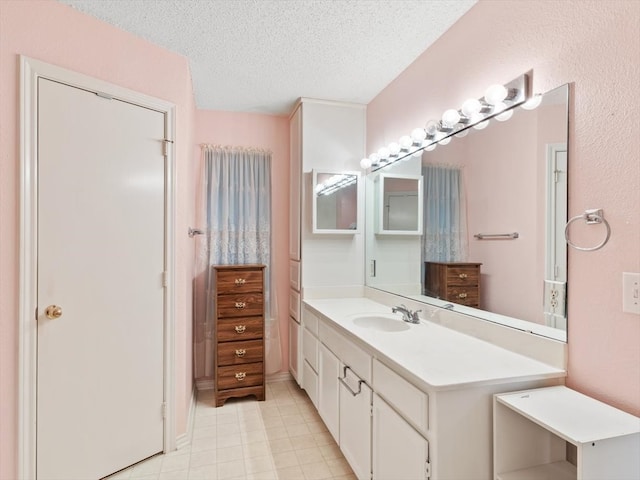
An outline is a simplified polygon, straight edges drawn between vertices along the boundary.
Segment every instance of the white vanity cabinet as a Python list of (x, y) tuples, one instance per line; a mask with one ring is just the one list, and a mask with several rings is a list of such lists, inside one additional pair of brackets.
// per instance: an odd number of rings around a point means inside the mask
[(339, 389), (339, 421), (340, 447), (344, 455), (358, 479), (369, 479), (371, 475), (371, 440), (372, 418), (372, 389), (347, 366), (342, 365)]
[(340, 439), (339, 432), (339, 389), (340, 361), (325, 345), (321, 344), (319, 348), (319, 381), (318, 404), (318, 411), (325, 424), (338, 444)]
[(305, 307), (302, 313), (302, 363), (303, 367), (302, 386), (308, 395), (315, 407), (318, 408), (319, 378), (319, 352), (318, 327), (318, 317)]
[(391, 480), (395, 479), (418, 480), (430, 478), (429, 449), (428, 441), (423, 437), (393, 409), (383, 400), (379, 396), (374, 394), (373, 401), (373, 480)]
[(631, 480), (640, 478), (640, 418), (631, 415), (563, 386), (551, 387), (496, 395), (494, 401), (494, 470), (495, 480), (548, 479), (561, 480), (599, 480), (604, 479)]
[[(304, 363), (303, 354), (304, 331), (301, 325), (300, 302), (317, 290), (333, 288), (339, 291), (343, 286), (364, 286), (364, 272), (361, 267), (364, 261), (364, 235), (356, 232), (364, 215), (364, 188), (356, 188), (356, 204), (346, 202), (344, 212), (355, 213), (356, 221), (353, 230), (350, 224), (338, 236), (333, 229), (325, 230), (323, 234), (314, 233), (312, 218), (313, 195), (312, 170), (337, 173), (360, 171), (359, 161), (365, 154), (366, 105), (301, 98), (290, 117), (290, 190), (289, 207), (290, 323), (289, 371), (300, 386), (310, 385), (304, 378), (311, 366)], [(340, 213), (340, 224), (347, 223), (346, 216)]]

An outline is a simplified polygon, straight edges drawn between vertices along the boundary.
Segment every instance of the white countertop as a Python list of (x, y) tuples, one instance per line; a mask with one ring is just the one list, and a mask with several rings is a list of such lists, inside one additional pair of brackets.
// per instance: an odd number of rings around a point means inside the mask
[[(474, 386), (562, 377), (566, 375), (565, 371), (459, 332), (422, 319), (419, 325), (406, 323), (410, 328), (401, 331), (385, 332), (359, 326), (353, 323), (354, 316), (366, 314), (391, 314), (390, 307), (364, 297), (360, 298), (306, 299), (304, 303), (361, 342), (378, 357), (391, 361), (431, 389), (440, 390), (456, 389), (466, 386)], [(402, 322), (400, 314), (396, 314), (399, 322)]]

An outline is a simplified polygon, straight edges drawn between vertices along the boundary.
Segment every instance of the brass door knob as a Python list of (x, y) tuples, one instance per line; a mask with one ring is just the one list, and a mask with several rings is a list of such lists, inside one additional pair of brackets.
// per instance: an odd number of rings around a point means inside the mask
[(56, 319), (62, 316), (62, 309), (60, 306), (54, 305), (49, 305), (45, 310), (45, 315), (50, 319)]

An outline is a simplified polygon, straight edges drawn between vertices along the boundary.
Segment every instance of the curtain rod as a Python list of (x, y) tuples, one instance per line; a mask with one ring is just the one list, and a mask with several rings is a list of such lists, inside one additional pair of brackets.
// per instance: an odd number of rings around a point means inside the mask
[(253, 153), (274, 154), (270, 149), (266, 149), (255, 147), (234, 146), (230, 145), (226, 145), (212, 144), (203, 143), (199, 146), (204, 150), (213, 150), (234, 151), (249, 152)]

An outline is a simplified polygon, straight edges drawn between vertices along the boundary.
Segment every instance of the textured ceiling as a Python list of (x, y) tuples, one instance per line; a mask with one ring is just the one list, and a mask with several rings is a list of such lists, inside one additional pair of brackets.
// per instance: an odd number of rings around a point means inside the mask
[(300, 96), (367, 104), (478, 0), (60, 0), (74, 8), (146, 39), (155, 44), (189, 58), (197, 107), (203, 109), (287, 114)]

